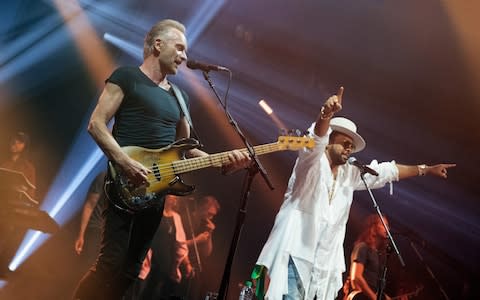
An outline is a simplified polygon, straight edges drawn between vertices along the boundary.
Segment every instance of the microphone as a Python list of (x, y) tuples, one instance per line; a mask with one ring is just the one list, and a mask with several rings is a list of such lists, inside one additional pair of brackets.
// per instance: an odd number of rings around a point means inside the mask
[(187, 67), (194, 70), (197, 69), (201, 70), (205, 72), (214, 71), (224, 71), (229, 72), (231, 71), (227, 68), (222, 66), (209, 64), (198, 62), (194, 60), (188, 60), (187, 63)]
[(377, 172), (366, 165), (365, 165), (360, 162), (354, 157), (349, 157), (348, 159), (348, 163), (351, 165), (358, 167), (362, 173), (368, 173), (372, 175), (377, 176), (379, 175), (378, 172)]

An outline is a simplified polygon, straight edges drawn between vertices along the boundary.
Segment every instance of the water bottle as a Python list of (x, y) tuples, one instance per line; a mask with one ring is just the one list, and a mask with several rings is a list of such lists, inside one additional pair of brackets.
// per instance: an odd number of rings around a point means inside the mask
[(239, 300), (253, 300), (254, 298), (254, 292), (252, 286), (252, 282), (250, 281), (246, 281), (244, 286), (242, 288), (240, 293)]
[(218, 293), (212, 292), (208, 292), (205, 298), (205, 300), (217, 300), (218, 296)]

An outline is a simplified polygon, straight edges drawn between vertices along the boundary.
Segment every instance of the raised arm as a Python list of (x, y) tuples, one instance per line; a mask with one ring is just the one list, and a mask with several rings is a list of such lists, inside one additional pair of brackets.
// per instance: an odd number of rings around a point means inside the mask
[(317, 136), (324, 136), (327, 132), (330, 124), (330, 120), (334, 115), (334, 114), (342, 109), (342, 100), (344, 89), (343, 87), (340, 87), (336, 94), (328, 98), (322, 107), (320, 112), (316, 120), (316, 125), (314, 131)]

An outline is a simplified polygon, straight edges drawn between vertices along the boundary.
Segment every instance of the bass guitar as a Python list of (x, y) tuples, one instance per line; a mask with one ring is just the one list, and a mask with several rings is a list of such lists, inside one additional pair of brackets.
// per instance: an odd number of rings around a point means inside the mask
[[(185, 184), (180, 177), (181, 174), (208, 167), (220, 167), (224, 164), (229, 162), (228, 156), (232, 151), (223, 152), (201, 157), (190, 158), (186, 159), (184, 153), (190, 149), (197, 148), (201, 145), (195, 139), (182, 139), (160, 149), (150, 149), (134, 146), (121, 147), (128, 156), (137, 161), (152, 171), (148, 176), (148, 181), (144, 184), (139, 186), (132, 183), (113, 162), (109, 162), (109, 172), (110, 178), (107, 182), (109, 190), (112, 188), (117, 197), (111, 199), (115, 204), (121, 208), (131, 212), (136, 212), (149, 207), (157, 205), (166, 194), (170, 194), (182, 196), (192, 193), (195, 188), (194, 186)], [(304, 148), (312, 148), (315, 144), (313, 138), (308, 137), (280, 136), (277, 142), (257, 146), (253, 147), (256, 154), (261, 155), (278, 151), (289, 150), (295, 151)], [(243, 152), (247, 152), (247, 149), (237, 149)]]

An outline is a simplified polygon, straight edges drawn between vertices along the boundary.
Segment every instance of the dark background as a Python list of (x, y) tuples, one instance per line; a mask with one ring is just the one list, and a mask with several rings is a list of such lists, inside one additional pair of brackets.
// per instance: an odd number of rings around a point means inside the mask
[[(390, 259), (388, 289), (395, 295), (403, 285), (409, 290), (424, 286), (417, 299), (442, 299), (438, 286), (443, 287), (450, 299), (461, 299), (464, 287), (476, 282), (480, 265), (480, 215), (478, 169), (480, 94), (480, 40), (478, 15), (480, 4), (473, 1), (379, 1), (258, 0), (228, 1), (154, 1), (150, 0), (76, 1), (19, 0), (0, 3), (0, 146), (5, 156), (10, 133), (20, 130), (28, 132), (32, 138), (31, 158), (37, 167), (38, 199), (42, 202), (49, 193), (64, 164), (83, 165), (83, 156), (68, 156), (74, 148), (84, 155), (92, 149), (80, 150), (78, 146), (92, 143), (85, 136), (86, 122), (106, 78), (118, 64), (140, 65), (144, 35), (155, 22), (164, 18), (175, 18), (187, 25), (190, 58), (226, 66), (234, 73), (228, 100), (230, 111), (252, 143), (261, 144), (276, 141), (279, 129), (257, 104), (260, 99), (266, 100), (286, 127), (305, 130), (315, 118), (325, 99), (343, 85), (345, 89), (342, 115), (354, 120), (367, 143), (367, 149), (357, 155), (360, 160), (393, 160), (407, 164), (450, 162), (457, 163), (446, 181), (438, 178), (414, 178), (394, 185), (394, 193), (390, 197), (387, 187), (374, 192), (380, 205), (389, 217), (394, 230), (404, 233), (395, 237), (407, 267), (401, 268), (394, 254)], [(68, 299), (84, 267), (72, 251), (85, 189), (79, 188), (64, 207), (67, 217), (61, 220), (62, 229), (50, 238), (12, 274), (0, 292), (0, 299)], [(260, 176), (256, 177), (249, 200), (247, 216), (232, 269), (229, 300), (238, 297), (238, 283), (247, 279), (274, 221), (296, 155), (292, 152), (281, 152), (260, 157), (276, 189), (270, 192)], [(216, 220), (215, 250), (211, 260), (209, 290), (218, 291), (239, 203), (243, 174), (224, 177), (216, 170), (201, 170), (185, 178), (196, 184), (200, 193), (217, 195), (223, 207)], [(200, 73), (183, 68), (172, 80), (190, 93), (193, 120), (206, 152), (216, 152), (242, 147)], [(374, 212), (367, 192), (357, 192), (350, 216), (345, 244), (347, 260), (364, 216)], [(226, 92), (227, 74), (212, 73), (212, 79), (222, 95)], [(114, 41), (112, 35), (138, 48), (129, 49)], [(72, 171), (61, 176), (67, 181), (78, 174)], [(93, 172), (85, 177), (82, 186), (88, 186)], [(438, 283), (426, 272), (429, 267)], [(421, 259), (413, 249), (412, 244), (417, 246)]]

